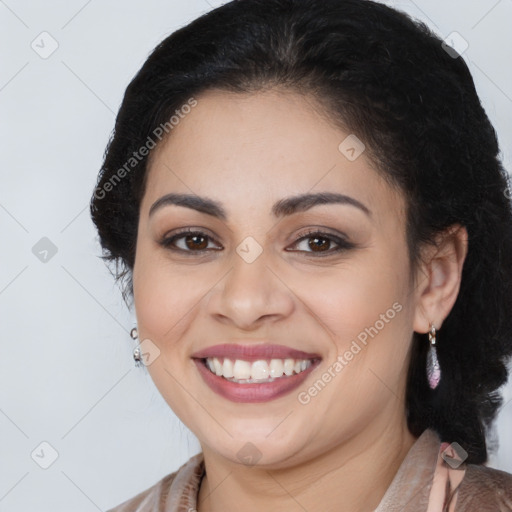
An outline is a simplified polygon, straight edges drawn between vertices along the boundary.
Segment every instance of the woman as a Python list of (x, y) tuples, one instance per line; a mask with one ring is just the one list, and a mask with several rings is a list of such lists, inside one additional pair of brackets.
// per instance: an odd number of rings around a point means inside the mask
[(465, 61), (421, 24), (388, 7), (366, 0), (237, 0), (207, 13), (162, 41), (127, 87), (90, 208), (107, 260), (115, 261), (126, 299), (133, 298), (137, 319), (135, 360), (146, 367), (166, 402), (199, 439), (202, 451), (174, 473), (111, 511), (115, 512), (269, 510), (306, 511), (512, 511), (512, 475), (483, 466), (487, 459), (486, 435), (501, 402), (496, 390), (507, 380), (506, 362), (512, 351), (512, 214), (505, 170), (499, 161), (496, 135), (481, 106)]

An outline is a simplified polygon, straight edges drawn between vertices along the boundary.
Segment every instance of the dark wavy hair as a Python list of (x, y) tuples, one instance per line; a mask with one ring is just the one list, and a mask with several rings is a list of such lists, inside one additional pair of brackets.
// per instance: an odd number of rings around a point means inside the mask
[(494, 419), (502, 401), (498, 388), (508, 380), (507, 362), (512, 352), (512, 211), (507, 173), (500, 162), (497, 136), (479, 100), (471, 75), (462, 57), (447, 48), (427, 26), (394, 9), (369, 0), (235, 0), (205, 14), (170, 35), (156, 47), (126, 89), (90, 205), (92, 218), (97, 228), (105, 261), (115, 264), (114, 275), (123, 285), (123, 299), (133, 298), (132, 272), (134, 263), (140, 202), (144, 193), (147, 164), (158, 128), (166, 125), (166, 136), (172, 136), (169, 121), (193, 97), (211, 88), (237, 93), (249, 93), (277, 87), (305, 95), (317, 101), (329, 118), (364, 141), (369, 156), (377, 171), (402, 192), (407, 202), (406, 239), (413, 269), (418, 263), (422, 245), (435, 243), (435, 236), (457, 222), (467, 228), (469, 245), (458, 297), (438, 336), (438, 354), (443, 374), (438, 388), (433, 391), (427, 385), (425, 370), (428, 342), (424, 334), (414, 333), (406, 397), (409, 430), (418, 437), (426, 427), (436, 430), (444, 441), (457, 441), (469, 454), (467, 463), (487, 462), (487, 443)]

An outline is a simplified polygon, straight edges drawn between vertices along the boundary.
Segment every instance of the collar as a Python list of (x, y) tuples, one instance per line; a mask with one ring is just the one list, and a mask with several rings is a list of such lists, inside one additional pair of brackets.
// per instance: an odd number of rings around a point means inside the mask
[[(427, 509), (429, 502), (429, 497), (438, 460), (440, 445), (440, 439), (434, 431), (428, 429), (423, 432), (410, 449), (378, 506), (374, 512), (416, 512)], [(177, 512), (197, 510), (197, 498), (201, 481), (205, 473), (203, 453), (199, 453), (188, 460), (178, 471), (162, 497), (165, 504), (164, 512)]]

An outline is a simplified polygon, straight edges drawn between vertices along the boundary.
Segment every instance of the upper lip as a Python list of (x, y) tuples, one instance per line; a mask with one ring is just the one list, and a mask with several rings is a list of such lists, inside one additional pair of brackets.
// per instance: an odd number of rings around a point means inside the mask
[(258, 344), (236, 344), (226, 343), (208, 347), (192, 354), (191, 358), (203, 359), (216, 357), (219, 358), (226, 358), (234, 360), (238, 359), (243, 360), (252, 361), (270, 359), (317, 359), (321, 357), (318, 354), (301, 351), (282, 345), (264, 343)]

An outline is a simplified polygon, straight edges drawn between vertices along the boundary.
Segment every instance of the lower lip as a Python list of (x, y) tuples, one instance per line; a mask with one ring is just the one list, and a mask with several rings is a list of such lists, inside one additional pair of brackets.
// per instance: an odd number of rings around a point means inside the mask
[(203, 379), (212, 390), (223, 397), (234, 402), (241, 402), (252, 403), (265, 402), (273, 400), (289, 393), (300, 386), (315, 367), (319, 364), (318, 360), (312, 362), (310, 367), (298, 374), (277, 378), (271, 382), (243, 384), (232, 382), (211, 372), (206, 366), (203, 359), (194, 359), (194, 360)]

